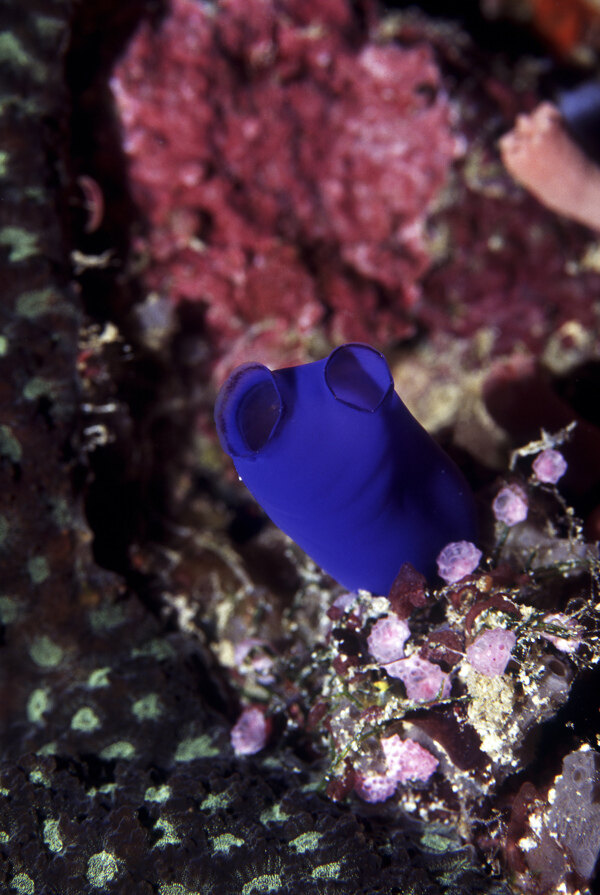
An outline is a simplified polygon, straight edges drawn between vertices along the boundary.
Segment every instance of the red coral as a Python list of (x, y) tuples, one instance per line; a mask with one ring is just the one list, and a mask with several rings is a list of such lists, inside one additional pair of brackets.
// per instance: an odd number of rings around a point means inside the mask
[(400, 570), (393, 583), (388, 596), (392, 608), (401, 620), (408, 619), (413, 610), (425, 606), (427, 601), (426, 586), (426, 578), (414, 568), (410, 563), (406, 562), (401, 566)]
[(429, 634), (425, 643), (419, 653), (420, 657), (431, 662), (438, 664), (442, 664), (446, 666), (445, 670), (451, 669), (460, 662), (464, 653), (464, 637), (462, 632), (456, 631), (449, 629), (442, 629)]
[(507, 864), (512, 871), (522, 873), (526, 870), (526, 864), (518, 842), (525, 836), (530, 809), (532, 804), (538, 796), (535, 786), (531, 782), (525, 781), (513, 799), (510, 816), (507, 826), (505, 849)]
[(430, 50), (425, 44), (409, 48), (369, 43), (345, 0), (331, 0), (325, 5), (307, 0), (227, 0), (214, 7), (186, 0), (173, 0), (171, 13), (157, 32), (144, 25), (114, 73), (112, 84), (123, 127), (134, 195), (150, 226), (137, 248), (147, 256), (146, 285), (175, 301), (202, 301), (207, 307), (206, 324), (220, 355), (228, 355), (218, 374), (261, 350), (266, 361), (291, 363), (302, 355), (315, 326), (322, 322), (330, 340), (366, 339), (384, 343), (411, 330), (406, 313), (419, 296), (418, 280), (429, 264), (422, 237), (427, 207), (442, 186), (456, 148), (449, 124), (449, 109)]

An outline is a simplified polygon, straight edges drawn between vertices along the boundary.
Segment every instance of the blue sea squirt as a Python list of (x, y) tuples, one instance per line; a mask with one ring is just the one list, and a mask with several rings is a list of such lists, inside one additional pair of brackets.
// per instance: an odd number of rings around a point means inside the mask
[(391, 373), (384, 356), (367, 344), (349, 343), (336, 348), (325, 360), (272, 371), (258, 363), (248, 363), (236, 368), (221, 388), (214, 412), (221, 445), (234, 461), (237, 472), (269, 517), (344, 587), (386, 594), (403, 563), (409, 562), (426, 576), (435, 573), (435, 556), (448, 542), (475, 538), (474, 501), (465, 479), (452, 461), (409, 412), (395, 392)]

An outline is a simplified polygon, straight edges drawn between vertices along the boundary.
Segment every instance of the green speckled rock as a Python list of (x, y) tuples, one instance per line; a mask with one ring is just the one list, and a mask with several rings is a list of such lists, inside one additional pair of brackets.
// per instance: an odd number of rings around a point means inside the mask
[[(321, 794), (322, 770), (316, 755), (280, 742), (258, 759), (239, 759), (230, 748), (230, 729), (240, 705), (208, 647), (212, 632), (174, 615), (178, 592), (211, 591), (215, 566), (229, 595), (248, 587), (235, 556), (206, 537), (197, 573), (180, 582), (148, 572), (136, 551), (128, 513), (148, 482), (144, 464), (168, 455), (174, 438), (161, 442), (163, 405), (178, 406), (193, 388), (183, 375), (175, 403), (164, 397), (156, 368), (111, 327), (113, 286), (124, 274), (117, 227), (101, 246), (74, 221), (83, 203), (74, 183), (80, 165), (97, 163), (95, 140), (108, 156), (117, 148), (104, 128), (73, 138), (71, 91), (77, 92), (77, 114), (85, 114), (105, 88), (111, 59), (140, 14), (161, 12), (154, 1), (4, 0), (0, 30), (0, 175), (0, 262), (2, 269), (0, 340), (0, 543), (1, 579), (0, 703), (2, 710), (0, 769), (0, 891), (21, 895), (157, 895), (299, 895), (462, 895), (504, 892), (479, 868), (477, 856), (448, 827), (427, 827), (407, 818), (396, 803), (375, 807), (352, 801), (337, 804)], [(74, 282), (70, 253), (74, 249), (96, 260), (104, 250), (118, 255), (105, 280)], [(284, 557), (280, 563), (290, 603), (300, 576)], [(93, 425), (87, 426), (89, 382), (104, 399)], [(115, 179), (109, 216), (118, 218), (124, 202)], [(109, 445), (91, 472), (89, 456), (94, 444)], [(120, 308), (119, 326), (128, 320), (130, 295)], [(168, 569), (166, 535), (158, 550)], [(131, 485), (130, 462), (143, 485)], [(138, 398), (127, 406), (128, 387)], [(209, 525), (214, 506), (205, 508)], [(108, 496), (97, 493), (109, 482)]]

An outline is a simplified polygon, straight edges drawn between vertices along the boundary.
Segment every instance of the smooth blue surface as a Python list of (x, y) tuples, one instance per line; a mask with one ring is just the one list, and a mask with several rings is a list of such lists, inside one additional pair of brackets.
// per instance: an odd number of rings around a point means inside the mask
[(564, 91), (559, 95), (558, 104), (563, 119), (572, 137), (580, 147), (596, 164), (600, 163), (600, 81), (595, 80), (582, 83), (570, 90)]
[(394, 391), (391, 374), (383, 356), (368, 345), (353, 343), (336, 348), (325, 360), (274, 371), (255, 363), (237, 368), (221, 389), (215, 409), (216, 424), (223, 449), (231, 456), (240, 477), (269, 517), (337, 581), (351, 590), (361, 588), (386, 595), (401, 565), (407, 560), (427, 576), (434, 574), (436, 555), (448, 542), (475, 538), (474, 500), (462, 475), (446, 454), (415, 420)]

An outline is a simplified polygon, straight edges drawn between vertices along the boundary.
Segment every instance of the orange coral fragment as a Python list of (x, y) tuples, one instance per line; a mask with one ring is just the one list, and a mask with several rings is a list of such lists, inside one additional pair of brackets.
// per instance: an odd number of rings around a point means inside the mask
[(586, 32), (594, 17), (598, 15), (597, 10), (593, 10), (589, 3), (584, 0), (531, 0), (534, 23), (537, 31), (551, 46), (559, 55), (567, 56), (585, 37)]
[(587, 158), (567, 133), (560, 112), (553, 104), (544, 102), (529, 115), (518, 116), (515, 128), (501, 139), (499, 145), (503, 162), (512, 176), (548, 208), (593, 229), (600, 230), (600, 168)]

